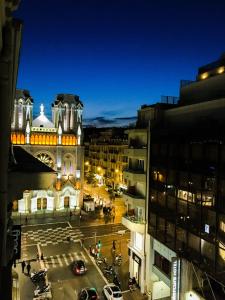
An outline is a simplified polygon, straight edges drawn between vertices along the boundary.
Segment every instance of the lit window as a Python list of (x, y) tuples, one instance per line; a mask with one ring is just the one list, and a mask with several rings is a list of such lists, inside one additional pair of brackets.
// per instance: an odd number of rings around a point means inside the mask
[(208, 78), (209, 75), (208, 72), (206, 72), (202, 74), (201, 73), (200, 78), (204, 80), (204, 79)]
[(219, 67), (217, 70), (218, 74), (220, 74), (224, 72), (225, 71), (225, 67), (221, 66), (223, 67)]

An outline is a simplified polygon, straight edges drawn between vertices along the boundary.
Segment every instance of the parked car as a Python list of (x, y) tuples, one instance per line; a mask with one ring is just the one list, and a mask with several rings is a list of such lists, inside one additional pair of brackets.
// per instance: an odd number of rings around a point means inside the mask
[(111, 300), (123, 300), (122, 292), (121, 292), (120, 288), (113, 283), (112, 283), (105, 285), (103, 289), (103, 293), (106, 298), (106, 299)]
[(74, 261), (72, 264), (72, 270), (75, 275), (81, 275), (85, 273), (86, 273), (87, 269), (85, 264), (84, 261), (80, 260), (76, 260), (78, 261)]
[(78, 299), (81, 300), (95, 300), (99, 299), (99, 296), (95, 288), (91, 288), (87, 287), (88, 288), (83, 288), (79, 293)]

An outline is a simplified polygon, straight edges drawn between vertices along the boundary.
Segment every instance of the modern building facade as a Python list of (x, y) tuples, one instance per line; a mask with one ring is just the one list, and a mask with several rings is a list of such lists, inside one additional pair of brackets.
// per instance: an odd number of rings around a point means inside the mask
[(151, 123), (150, 132), (150, 142), (148, 224), (148, 232), (146, 238), (146, 242), (149, 246), (146, 259), (146, 280), (147, 290), (151, 290), (153, 299), (175, 299), (179, 300), (202, 299), (225, 299), (225, 241), (224, 237), (225, 227), (224, 185), (225, 181), (224, 157), (225, 149), (224, 119), (225, 109), (225, 90), (224, 56), (217, 61), (199, 69), (196, 81), (181, 87), (179, 105), (175, 108), (163, 111), (158, 119)]
[(127, 136), (124, 129), (120, 128), (85, 128), (85, 148), (86, 146), (85, 163), (86, 173), (92, 172), (97, 180), (98, 184), (102, 185), (103, 184), (111, 186), (113, 189), (126, 188), (126, 184), (125, 180), (123, 176), (123, 171), (127, 165), (127, 158), (125, 154), (125, 150), (127, 147)]
[(67, 94), (58, 94), (52, 106), (52, 122), (47, 118), (45, 114), (43, 105), (40, 106), (40, 113), (38, 117), (33, 119), (33, 100), (28, 90), (17, 90), (14, 105), (11, 128), (11, 141), (13, 145), (19, 145), (29, 153), (54, 170), (57, 174), (56, 179), (47, 189), (39, 190), (30, 190), (29, 187), (24, 191), (22, 199), (14, 199), (13, 206), (13, 210), (14, 214), (23, 213), (51, 212), (55, 210), (74, 209), (78, 208), (82, 206), (83, 164), (82, 129), (82, 115), (83, 105), (78, 96)]

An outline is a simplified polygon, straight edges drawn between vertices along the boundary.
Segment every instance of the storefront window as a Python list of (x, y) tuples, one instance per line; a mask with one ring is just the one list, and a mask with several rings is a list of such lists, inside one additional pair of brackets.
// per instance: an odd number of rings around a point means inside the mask
[(161, 255), (156, 251), (154, 253), (154, 265), (170, 278), (171, 274), (170, 275), (171, 271), (171, 262)]

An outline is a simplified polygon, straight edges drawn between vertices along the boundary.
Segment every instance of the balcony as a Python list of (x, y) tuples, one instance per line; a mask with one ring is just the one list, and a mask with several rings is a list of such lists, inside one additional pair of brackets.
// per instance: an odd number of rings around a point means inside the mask
[(124, 150), (124, 154), (129, 157), (131, 157), (146, 158), (147, 156), (147, 149), (145, 148), (140, 148), (136, 147), (138, 148), (132, 148), (126, 149)]
[(124, 172), (124, 177), (125, 179), (137, 182), (145, 182), (146, 180), (146, 175), (143, 169), (125, 169)]
[(122, 217), (122, 224), (131, 231), (141, 233), (139, 234), (144, 234), (145, 230), (145, 221), (139, 219), (137, 216), (133, 215), (133, 216), (126, 215)]
[(129, 202), (132, 206), (144, 206), (145, 204), (145, 198), (144, 196), (139, 194), (134, 190), (128, 189), (128, 190), (123, 192), (123, 200), (124, 198), (125, 202)]

